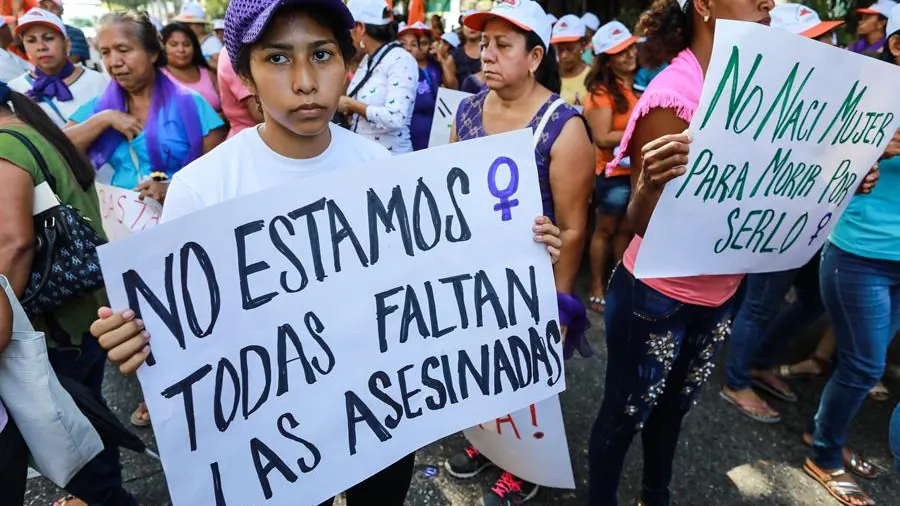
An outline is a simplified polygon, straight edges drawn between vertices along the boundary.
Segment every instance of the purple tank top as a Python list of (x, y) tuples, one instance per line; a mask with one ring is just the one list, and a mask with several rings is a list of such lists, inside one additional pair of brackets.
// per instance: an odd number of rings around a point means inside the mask
[[(546, 125), (535, 149), (535, 156), (544, 214), (555, 221), (553, 202), (549, 173), (551, 148), (560, 134), (562, 129), (568, 120), (579, 114), (577, 110), (566, 103), (556, 108)], [(487, 136), (483, 126), (483, 112), (484, 104), (488, 89), (478, 94), (467, 98), (461, 102), (457, 111), (456, 122), (457, 137), (463, 141)], [(560, 97), (556, 94), (552, 94), (550, 98), (542, 105), (527, 127), (534, 132), (548, 108)]]

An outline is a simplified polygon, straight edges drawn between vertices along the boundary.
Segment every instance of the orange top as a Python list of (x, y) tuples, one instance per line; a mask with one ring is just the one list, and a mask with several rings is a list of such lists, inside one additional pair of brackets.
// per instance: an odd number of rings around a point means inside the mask
[(15, 2), (14, 0), (0, 0), (0, 15), (7, 16), (22, 16), (32, 8), (39, 7), (39, 0), (23, 0), (19, 13), (14, 12)]
[[(628, 103), (628, 110), (622, 114), (615, 111), (615, 101), (611, 94), (607, 91), (606, 87), (601, 85), (588, 95), (584, 107), (585, 113), (591, 109), (600, 108), (605, 108), (613, 110), (612, 131), (620, 131), (624, 132), (627, 126), (630, 115), (638, 100), (638, 98), (631, 89), (622, 88), (625, 97)], [(606, 170), (606, 164), (614, 159), (614, 149), (610, 148), (606, 149), (598, 149), (596, 151), (596, 166), (595, 171), (598, 176)], [(617, 167), (612, 172), (611, 177), (626, 175), (630, 175), (630, 168), (626, 167)]]

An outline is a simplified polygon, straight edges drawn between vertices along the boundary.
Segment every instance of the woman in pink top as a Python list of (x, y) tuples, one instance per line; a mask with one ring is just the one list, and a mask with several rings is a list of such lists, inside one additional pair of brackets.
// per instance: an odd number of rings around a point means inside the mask
[(171, 23), (163, 28), (161, 32), (168, 64), (161, 70), (168, 76), (182, 85), (199, 93), (217, 112), (221, 113), (221, 105), (216, 78), (210, 71), (207, 61), (203, 56), (198, 38), (191, 29), (179, 23)]
[(631, 158), (633, 191), (627, 214), (636, 234), (609, 283), (605, 316), (609, 357), (603, 403), (592, 431), (589, 450), (590, 504), (608, 506), (618, 503), (618, 487), (625, 457), (634, 435), (642, 431), (644, 470), (640, 505), (661, 506), (670, 504), (669, 484), (683, 417), (697, 400), (700, 388), (711, 375), (717, 353), (729, 331), (733, 297), (741, 283), (741, 275), (709, 276), (637, 280), (632, 273), (640, 242), (665, 184), (685, 173), (690, 140), (686, 131), (699, 102), (706, 68), (711, 56), (716, 18), (768, 23), (772, 0), (656, 0), (638, 23), (646, 38), (645, 44), (663, 49), (656, 54), (677, 54), (671, 64), (653, 80), (633, 110), (620, 145), (620, 153), (607, 167), (616, 167), (623, 155)]

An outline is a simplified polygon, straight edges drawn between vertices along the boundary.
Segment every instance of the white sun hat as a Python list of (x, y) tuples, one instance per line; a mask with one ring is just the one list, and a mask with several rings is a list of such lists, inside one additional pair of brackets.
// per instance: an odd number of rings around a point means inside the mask
[(771, 21), (771, 27), (783, 30), (810, 38), (817, 38), (823, 35), (844, 23), (843, 21), (822, 21), (816, 11), (804, 5), (795, 3), (778, 4), (770, 11)]
[(898, 3), (892, 0), (877, 0), (874, 4), (867, 8), (856, 9), (856, 12), (862, 14), (877, 14), (890, 19), (892, 11), (898, 4)]
[(586, 33), (585, 25), (580, 18), (574, 15), (565, 15), (559, 19), (553, 27), (551, 37), (551, 43), (554, 44), (570, 42), (576, 42), (581, 40), (585, 37)]
[(378, 26), (388, 25), (391, 21), (391, 17), (389, 13), (387, 17), (383, 17), (388, 7), (387, 3), (383, 0), (351, 0), (346, 4), (354, 20), (361, 23)]
[(209, 23), (204, 8), (199, 3), (191, 2), (185, 2), (183, 5), (179, 15), (175, 16), (174, 21), (182, 23), (207, 24)]
[(595, 31), (599, 28), (601, 24), (599, 18), (594, 14), (590, 12), (586, 12), (581, 18), (581, 20), (587, 29)]
[(638, 41), (638, 37), (633, 36), (629, 29), (622, 23), (618, 21), (611, 21), (600, 27), (591, 39), (595, 54), (605, 53), (611, 55), (620, 53)]
[(550, 44), (552, 26), (548, 16), (540, 5), (533, 0), (498, 0), (490, 11), (473, 13), (465, 17), (463, 21), (466, 26), (477, 31), (484, 31), (485, 24), (491, 19), (501, 18), (524, 30), (533, 32), (541, 39), (546, 49)]

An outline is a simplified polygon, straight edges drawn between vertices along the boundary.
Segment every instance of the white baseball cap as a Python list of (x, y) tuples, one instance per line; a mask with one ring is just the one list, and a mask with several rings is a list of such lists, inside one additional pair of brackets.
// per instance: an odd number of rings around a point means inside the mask
[(59, 17), (52, 13), (43, 9), (35, 7), (31, 9), (24, 15), (20, 17), (14, 31), (19, 36), (30, 27), (37, 25), (43, 25), (48, 26), (58, 31), (67, 39), (67, 34), (65, 27), (62, 21)]
[(888, 37), (898, 34), (900, 31), (900, 5), (896, 5), (892, 10), (890, 14), (888, 24), (887, 23), (886, 33)]
[(638, 41), (638, 37), (632, 35), (629, 29), (622, 23), (618, 21), (611, 21), (600, 27), (591, 39), (592, 44), (595, 54), (605, 53), (612, 55), (620, 53)]
[(551, 44), (571, 42), (576, 42), (581, 40), (585, 37), (586, 33), (585, 25), (580, 18), (574, 15), (565, 15), (559, 19), (553, 27), (551, 34)]
[(173, 20), (181, 23), (208, 24), (209, 21), (206, 16), (205, 10), (199, 3), (191, 2), (185, 2), (183, 5), (179, 15), (175, 16)]
[(213, 21), (213, 30), (224, 30), (225, 28), (225, 24), (224, 20), (220, 19), (218, 19)]
[(778, 4), (770, 12), (772, 27), (780, 29), (809, 38), (817, 38), (825, 34), (844, 23), (843, 21), (827, 21), (823, 22), (816, 11), (804, 5), (794, 3)]
[(551, 13), (546, 13), (546, 16), (551, 25), (551, 28), (558, 20), (558, 18), (554, 15)]
[(600, 21), (598, 17), (594, 14), (590, 12), (586, 12), (581, 18), (581, 20), (587, 29), (595, 31), (600, 27)]
[[(391, 21), (390, 11), (385, 0), (351, 0), (346, 4), (353, 18), (356, 22), (378, 26), (388, 25)], [(386, 11), (389, 15), (384, 17)]]
[(448, 43), (451, 47), (455, 48), (459, 46), (461, 41), (458, 34), (452, 31), (450, 31), (443, 33), (440, 39)]
[(483, 31), (487, 22), (491, 19), (498, 18), (503, 19), (524, 30), (533, 32), (541, 39), (546, 49), (550, 44), (552, 27), (548, 16), (540, 5), (533, 0), (497, 0), (494, 6), (490, 11), (473, 13), (465, 17), (463, 21), (466, 26), (477, 31)]
[(898, 3), (892, 0), (877, 0), (874, 4), (867, 8), (857, 9), (856, 12), (862, 14), (875, 14), (880, 15), (886, 18), (890, 18), (892, 11), (898, 4)]

